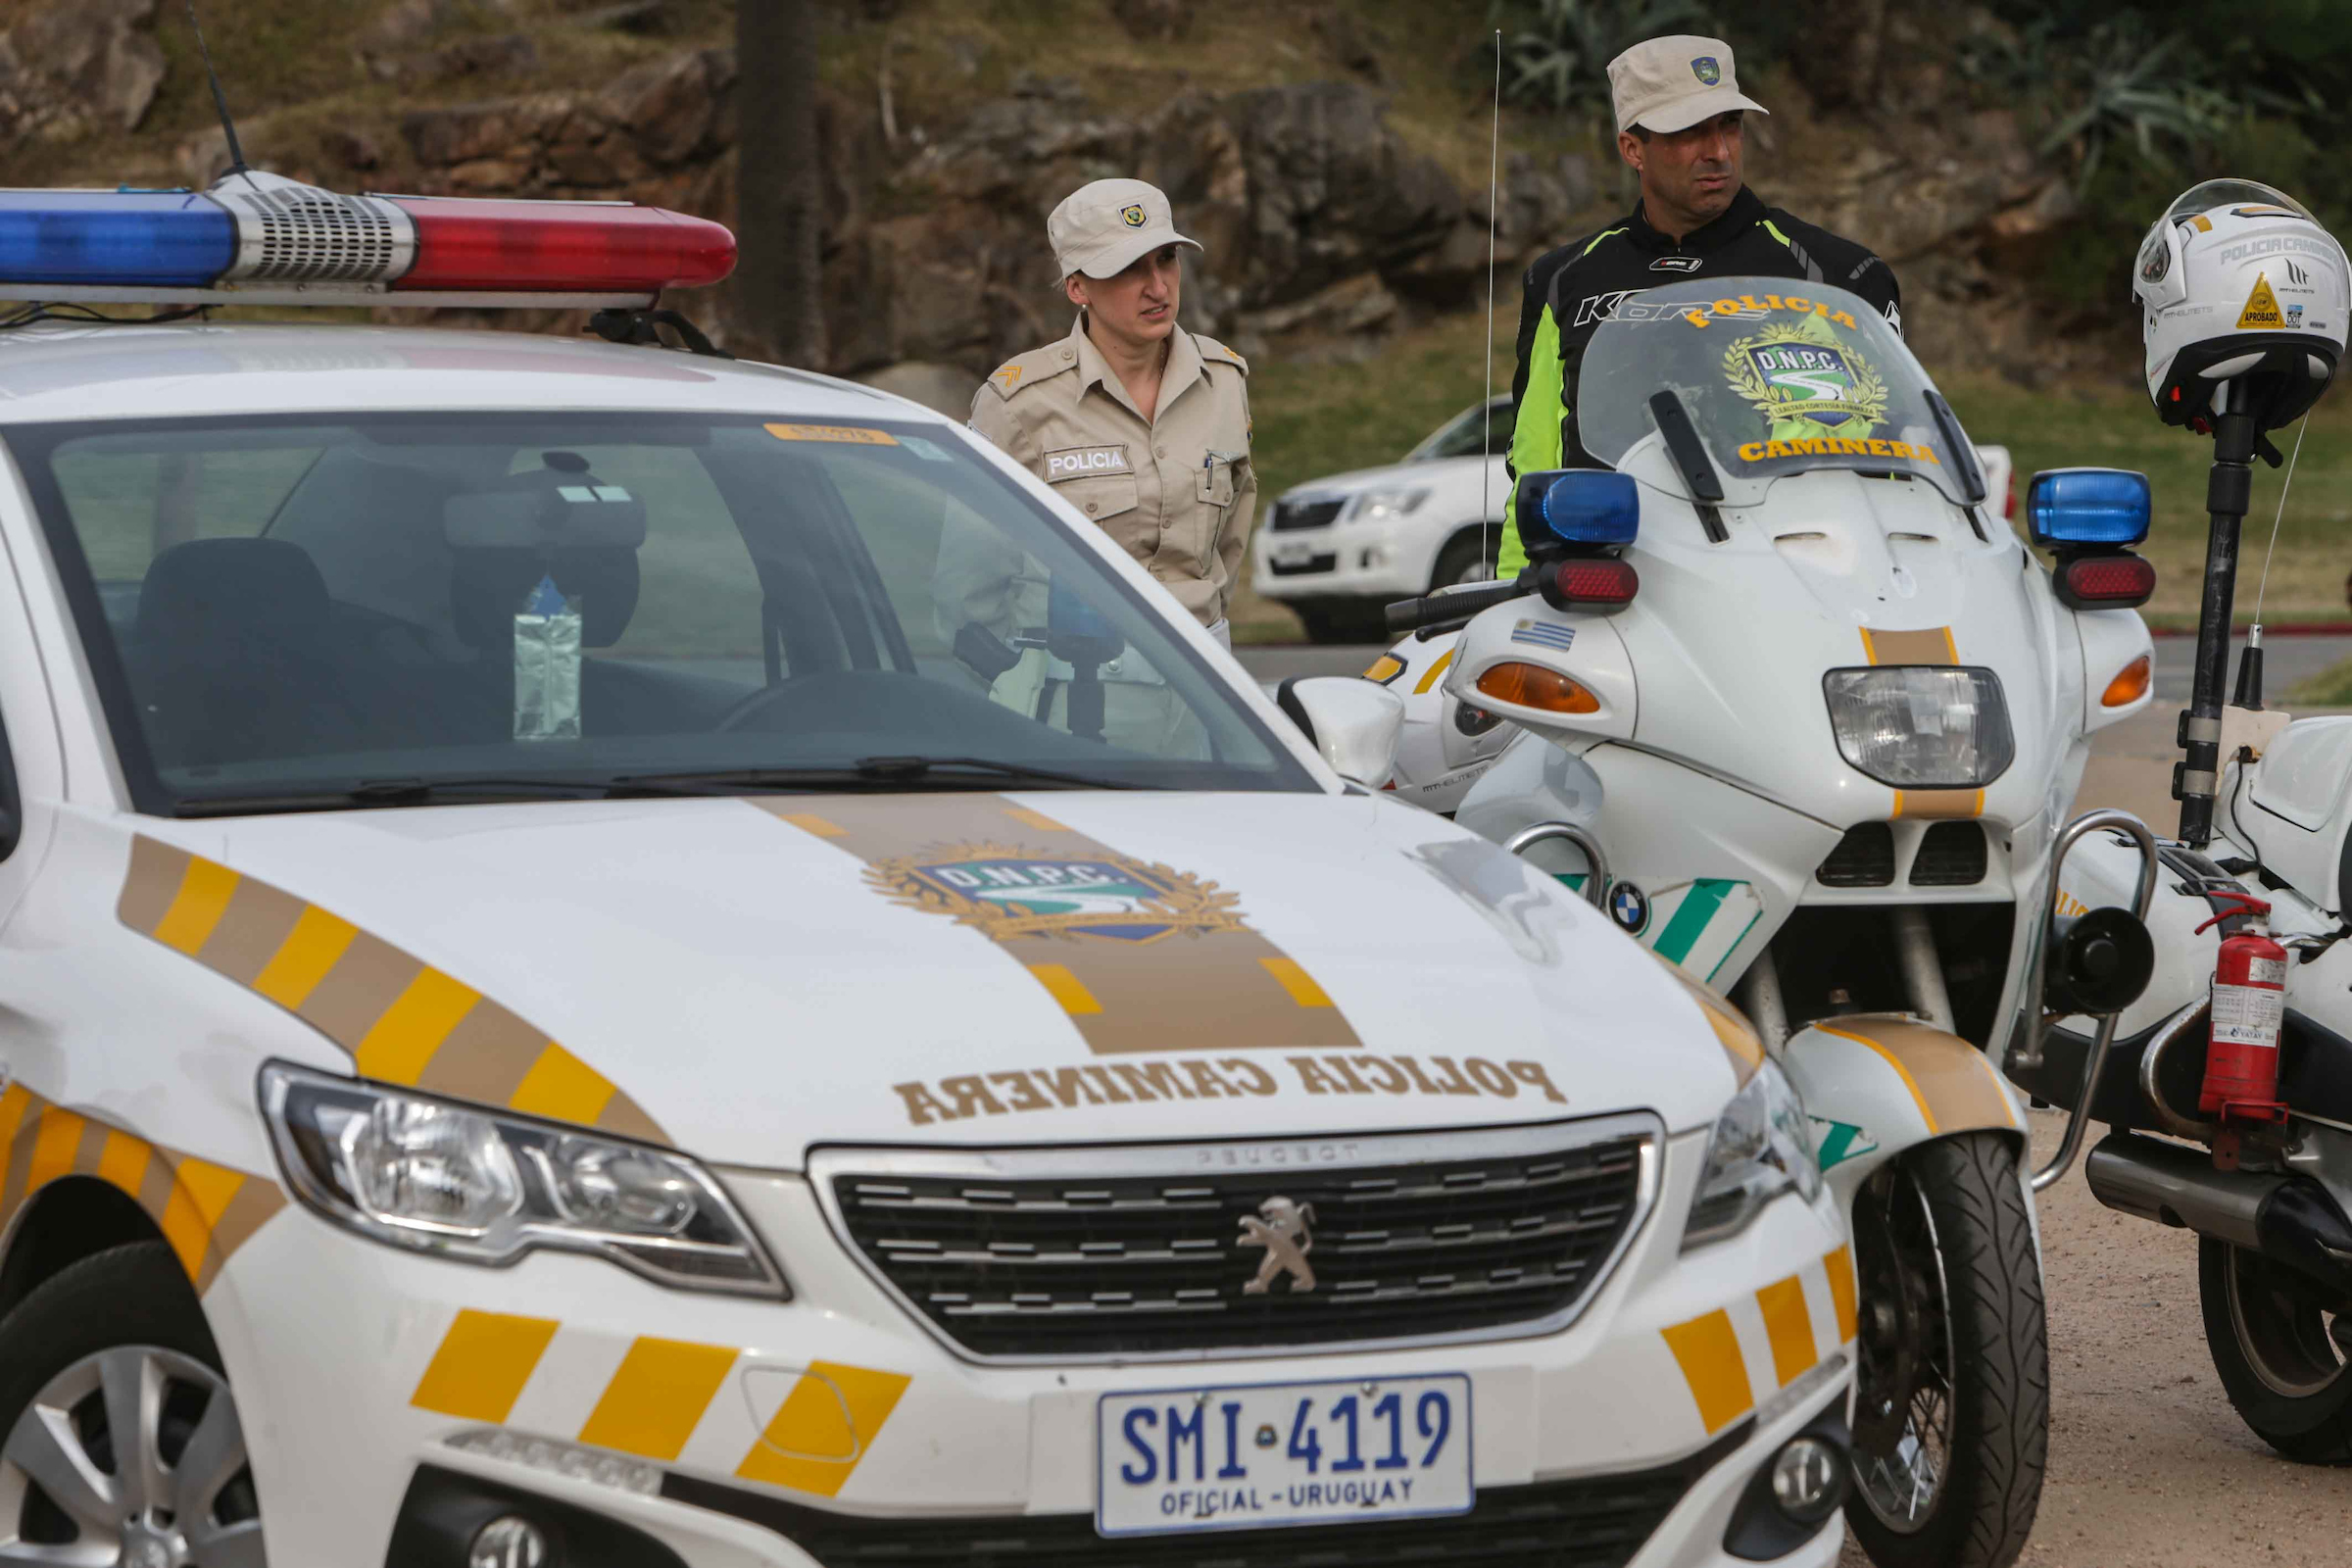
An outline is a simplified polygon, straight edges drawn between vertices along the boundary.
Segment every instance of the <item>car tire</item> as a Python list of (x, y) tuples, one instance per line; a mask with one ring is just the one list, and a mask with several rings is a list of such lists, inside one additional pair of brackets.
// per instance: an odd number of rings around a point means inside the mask
[[(0, 1541), (57, 1547), (62, 1560), (74, 1560), (76, 1545), (89, 1560), (167, 1561), (194, 1568), (258, 1568), (265, 1562), (260, 1512), (233, 1397), (199, 1303), (171, 1247), (154, 1241), (110, 1249), (69, 1267), (33, 1291), (0, 1322)], [(117, 1424), (125, 1410), (141, 1422), (140, 1465), (119, 1464)]]
[(2209, 1351), (2230, 1402), (2250, 1429), (2278, 1453), (2298, 1462), (2340, 1466), (2352, 1463), (2352, 1303), (2329, 1302), (2321, 1288), (2258, 1253), (2214, 1239), (2199, 1240), (2200, 1298)]
[(1448, 543), (1442, 552), (1433, 572), (1431, 592), (1467, 582), (1482, 582), (1494, 580), (1500, 542), (1500, 529), (1489, 529), (1484, 537), (1475, 532), (1464, 533)]
[[(1994, 1132), (1971, 1132), (1921, 1144), (1874, 1175), (1856, 1197), (1854, 1220), (1862, 1333), (1855, 1417), (1855, 1486), (1845, 1508), (1854, 1537), (1879, 1568), (2008, 1568), (2023, 1550), (2035, 1518), (2046, 1465), (2049, 1387), (2044, 1300), (2031, 1213), (2014, 1140)], [(1911, 1436), (1912, 1458), (1870, 1434), (1891, 1421), (1916, 1434), (1923, 1409), (1932, 1426), (1940, 1414), (1941, 1467), (1923, 1503), (1914, 1490), (1909, 1511), (1899, 1516), (1883, 1499), (1919, 1476), (1919, 1455), (1932, 1454), (1938, 1443)], [(1890, 1351), (1946, 1362), (1896, 1380), (1907, 1408), (1874, 1416)], [(1945, 1386), (1941, 1412), (1923, 1371)], [(1906, 1466), (1900, 1477), (1884, 1468), (1892, 1462)], [(1905, 1296), (1923, 1298), (1916, 1313)], [(1884, 1216), (1865, 1205), (1884, 1202)]]

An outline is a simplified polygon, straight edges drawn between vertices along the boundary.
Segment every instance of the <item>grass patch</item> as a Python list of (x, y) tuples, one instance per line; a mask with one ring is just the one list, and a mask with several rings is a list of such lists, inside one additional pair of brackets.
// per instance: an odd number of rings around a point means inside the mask
[(2287, 694), (2286, 701), (2290, 705), (2342, 708), (2352, 707), (2352, 660), (2347, 660), (2331, 666), (2300, 684)]

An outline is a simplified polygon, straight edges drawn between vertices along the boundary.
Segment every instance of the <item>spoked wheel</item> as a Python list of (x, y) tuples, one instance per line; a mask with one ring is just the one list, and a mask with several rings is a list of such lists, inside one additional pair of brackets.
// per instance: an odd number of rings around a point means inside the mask
[(2006, 1568), (2022, 1550), (2036, 1511), (2046, 1451), (2047, 1398), (2046, 1340), (2040, 1280), (2014, 1146), (1996, 1134), (1973, 1133), (1923, 1145), (1879, 1170), (1856, 1196), (1853, 1216), (1860, 1313), (1853, 1463), (1855, 1488), (1846, 1512), (1857, 1539), (1880, 1568)]
[(2329, 1298), (2317, 1284), (2256, 1252), (2212, 1240), (2200, 1241), (2200, 1294), (2210, 1353), (2233, 1406), (2257, 1435), (2286, 1457), (2308, 1463), (2352, 1464), (2352, 1301)]
[(260, 1512), (234, 1399), (184, 1276), (168, 1247), (151, 1244), (114, 1250), (68, 1270), (31, 1295), (0, 1326), (0, 1563), (81, 1568), (266, 1568)]

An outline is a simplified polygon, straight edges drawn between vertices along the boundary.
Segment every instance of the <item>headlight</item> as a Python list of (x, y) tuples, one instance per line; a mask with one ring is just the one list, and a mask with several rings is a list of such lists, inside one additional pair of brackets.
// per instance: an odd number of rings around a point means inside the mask
[(1767, 1059), (1727, 1106), (1710, 1134), (1705, 1165), (1688, 1221), (1683, 1245), (1685, 1250), (1735, 1235), (1773, 1198), (1793, 1189), (1809, 1202), (1821, 1192), (1822, 1183), (1801, 1100), (1779, 1066)]
[(1384, 520), (1412, 514), (1428, 497), (1431, 490), (1424, 488), (1375, 490), (1360, 493), (1348, 509), (1348, 515), (1351, 520), (1367, 521)]
[(371, 1239), (466, 1262), (501, 1266), (538, 1249), (599, 1254), (663, 1285), (783, 1298), (790, 1292), (725, 1193), (698, 1162), (664, 1151), (498, 1114), (427, 1097), (272, 1063), (261, 1073), (261, 1101), (281, 1166), (295, 1194), (316, 1213)]
[(1892, 666), (1830, 670), (1823, 680), (1839, 753), (1852, 766), (1879, 782), (1906, 790), (1982, 788), (2001, 776), (2014, 758), (2014, 741), (2000, 682), (1991, 671), (1980, 668)]

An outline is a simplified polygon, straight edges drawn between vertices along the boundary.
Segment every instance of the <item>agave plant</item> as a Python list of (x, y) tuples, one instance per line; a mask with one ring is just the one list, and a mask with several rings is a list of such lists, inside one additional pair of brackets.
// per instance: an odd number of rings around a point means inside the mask
[(1712, 17), (1700, 0), (1534, 0), (1534, 4), (1495, 5), (1494, 16), (1506, 31), (1503, 46), (1503, 92), (1508, 101), (1562, 112), (1601, 112), (1610, 104), (1607, 64), (1632, 44), (1662, 34), (1712, 30)]

